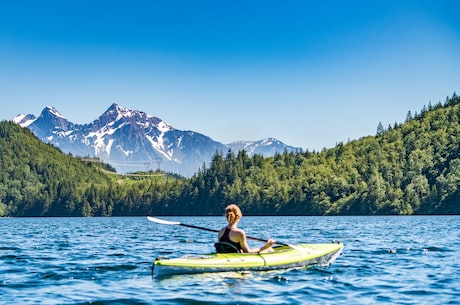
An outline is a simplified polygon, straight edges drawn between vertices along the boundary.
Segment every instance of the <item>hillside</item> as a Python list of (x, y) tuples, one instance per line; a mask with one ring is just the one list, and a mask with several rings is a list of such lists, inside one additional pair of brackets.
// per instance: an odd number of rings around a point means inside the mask
[[(0, 122), (0, 215), (16, 216), (39, 215), (60, 215), (64, 212), (70, 215), (81, 215), (85, 207), (80, 201), (81, 196), (92, 184), (108, 184), (110, 180), (92, 165), (86, 165), (74, 158), (63, 154), (58, 150), (39, 141), (29, 130), (22, 128), (11, 122)], [(68, 211), (63, 211), (65, 206)]]
[(193, 178), (182, 198), (188, 207), (181, 210), (197, 211), (196, 206), (202, 206), (201, 212), (219, 213), (227, 202), (238, 202), (247, 214), (318, 215), (437, 214), (460, 214), (460, 98), (454, 94), (452, 98), (448, 98), (444, 104), (431, 105), (423, 108), (420, 114), (408, 115), (405, 124), (396, 124), (385, 129), (379, 124), (376, 136), (369, 136), (346, 144), (340, 143), (335, 147), (321, 152), (291, 153), (284, 153), (271, 158), (249, 157), (243, 153), (215, 156), (209, 170), (205, 170)]
[(64, 154), (58, 149), (50, 145), (45, 144), (33, 135), (29, 130), (11, 122), (3, 121), (0, 125), (0, 216), (109, 216), (116, 212), (120, 202), (126, 201), (126, 192), (134, 185), (138, 185), (146, 181), (157, 181), (159, 177), (142, 179), (135, 177), (115, 176), (106, 170), (111, 168), (99, 163), (86, 161)]
[(11, 122), (0, 122), (0, 216), (110, 216), (135, 215), (221, 215), (224, 206), (231, 202), (239, 203), (246, 215), (367, 215), (460, 214), (460, 99), (455, 94), (444, 103), (422, 108), (421, 114), (408, 115), (406, 122), (385, 128), (379, 124), (376, 136), (365, 137), (348, 143), (339, 143), (336, 147), (318, 152), (285, 153), (266, 158), (260, 155), (249, 156), (245, 151), (214, 154), (209, 168), (203, 168), (190, 179), (177, 179), (169, 177), (121, 177), (102, 171), (97, 163), (84, 162), (38, 140), (30, 131)]

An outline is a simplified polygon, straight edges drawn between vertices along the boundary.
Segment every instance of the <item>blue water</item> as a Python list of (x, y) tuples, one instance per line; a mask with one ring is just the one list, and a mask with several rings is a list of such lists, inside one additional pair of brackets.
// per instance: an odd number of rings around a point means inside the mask
[[(264, 238), (272, 237), (286, 243), (342, 241), (345, 245), (343, 255), (331, 266), (267, 272), (261, 272), (183, 275), (158, 280), (150, 274), (152, 262), (159, 255), (172, 257), (213, 251), (214, 233), (172, 225), (161, 225), (149, 222), (143, 217), (109, 218), (0, 218), (0, 304), (258, 304), (460, 304), (460, 216), (414, 216), (409, 217), (243, 217), (240, 225), (249, 235)], [(189, 224), (217, 229), (225, 223), (223, 217), (162, 217), (169, 220), (177, 220)], [(255, 247), (261, 243), (250, 241), (250, 246)]]

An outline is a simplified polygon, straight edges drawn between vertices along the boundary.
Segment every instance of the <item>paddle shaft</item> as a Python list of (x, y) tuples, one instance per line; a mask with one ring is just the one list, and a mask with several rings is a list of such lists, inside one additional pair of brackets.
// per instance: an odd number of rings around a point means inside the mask
[[(191, 225), (182, 223), (180, 223), (180, 225), (186, 227), (190, 228), (199, 229), (211, 232), (215, 232), (217, 233), (220, 231), (218, 230), (210, 229), (208, 228)], [(249, 239), (264, 242), (268, 242), (268, 240), (266, 240), (250, 236), (246, 236), (247, 239)], [(288, 246), (285, 244), (277, 242), (277, 244)]]
[[(152, 217), (148, 217), (149, 220), (155, 222), (165, 224), (169, 224), (178, 225), (190, 228), (203, 230), (211, 232), (219, 233), (220, 232), (219, 230), (211, 229), (203, 227), (186, 224), (178, 222), (172, 222), (162, 221), (159, 219)], [(268, 240), (258, 238), (250, 236), (246, 236), (247, 239), (249, 239), (264, 242), (268, 242)], [(289, 245), (284, 243), (276, 242), (277, 244), (285, 246), (289, 246)]]

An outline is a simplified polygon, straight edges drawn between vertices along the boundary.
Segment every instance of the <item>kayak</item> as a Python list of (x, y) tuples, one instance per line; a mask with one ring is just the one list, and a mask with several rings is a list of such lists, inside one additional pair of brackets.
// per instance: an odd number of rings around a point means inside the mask
[(283, 269), (313, 265), (321, 265), (327, 266), (333, 263), (342, 252), (344, 244), (337, 242), (332, 243), (318, 244), (305, 244), (291, 245), (275, 247), (274, 252), (257, 254), (239, 253), (214, 253), (203, 255), (191, 255), (170, 259), (162, 257), (156, 259), (153, 264), (152, 269), (152, 273), (156, 276), (163, 276), (179, 274), (189, 274), (213, 272), (254, 271), (264, 271), (278, 269)]

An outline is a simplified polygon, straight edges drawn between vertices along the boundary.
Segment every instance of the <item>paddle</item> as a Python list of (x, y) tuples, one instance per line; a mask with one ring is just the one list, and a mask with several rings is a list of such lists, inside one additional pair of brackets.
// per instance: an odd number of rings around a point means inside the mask
[[(210, 229), (208, 228), (191, 225), (175, 221), (169, 221), (149, 216), (146, 217), (149, 221), (161, 224), (172, 225), (178, 225), (190, 228), (198, 229), (217, 233), (220, 231), (218, 230)], [(264, 242), (268, 242), (268, 240), (261, 239), (256, 237), (246, 236), (247, 239), (249, 239)], [(289, 245), (284, 243), (276, 242), (277, 244), (285, 246), (291, 246)]]

